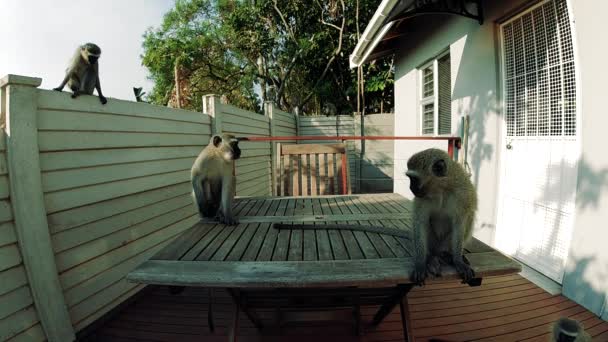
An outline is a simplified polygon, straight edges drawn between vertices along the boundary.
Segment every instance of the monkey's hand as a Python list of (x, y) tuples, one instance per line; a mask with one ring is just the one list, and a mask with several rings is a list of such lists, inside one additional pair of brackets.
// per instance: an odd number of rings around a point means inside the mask
[(62, 91), (63, 88), (62, 87), (57, 87), (52, 89), (55, 91), (63, 92)]
[(105, 96), (101, 95), (99, 97), (100, 102), (104, 105), (107, 103), (107, 100)]
[(75, 98), (79, 96), (80, 94), (80, 92), (78, 91), (73, 91), (72, 96), (71, 94), (71, 98)]
[(456, 270), (462, 278), (463, 279), (462, 283), (467, 283), (472, 280), (475, 276), (474, 270), (466, 263), (462, 260), (454, 260), (454, 266)]
[(411, 275), (410, 280), (416, 285), (420, 286), (424, 285), (426, 277), (427, 277), (427, 265), (424, 263), (417, 263), (414, 267), (414, 269)]

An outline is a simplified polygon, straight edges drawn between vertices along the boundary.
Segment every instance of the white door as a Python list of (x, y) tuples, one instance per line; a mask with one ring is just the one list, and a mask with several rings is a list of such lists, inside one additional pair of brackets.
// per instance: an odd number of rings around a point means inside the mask
[(571, 24), (566, 0), (550, 0), (541, 3), (502, 24), (500, 30), (502, 44), (503, 96), (505, 108), (505, 125), (502, 164), (501, 187), (495, 245), (524, 263), (558, 282), (562, 281), (573, 225), (577, 172), (579, 153), (578, 136), (577, 93)]

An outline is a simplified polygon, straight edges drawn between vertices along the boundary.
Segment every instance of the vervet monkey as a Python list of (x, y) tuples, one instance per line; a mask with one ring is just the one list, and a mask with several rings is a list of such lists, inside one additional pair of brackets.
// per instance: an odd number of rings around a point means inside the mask
[(142, 87), (133, 87), (133, 91), (137, 102), (146, 102), (143, 100), (143, 96), (147, 93), (145, 92), (144, 92)]
[(233, 174), (234, 161), (240, 158), (241, 151), (238, 145), (238, 140), (233, 135), (227, 134), (213, 135), (208, 145), (199, 155), (196, 159), (191, 169), (191, 179), (194, 199), (201, 217), (212, 217), (216, 216), (221, 223), (232, 225), (239, 223), (232, 213), (232, 207), (234, 195), (235, 183), (235, 178)]
[(417, 153), (410, 157), (407, 163), (408, 169), (406, 173), (410, 180), (410, 189), (415, 197), (413, 201), (413, 234), (414, 270), (411, 275), (411, 280), (418, 285), (423, 285), (427, 275), (441, 276), (441, 261), (453, 265), (465, 284), (474, 278), (474, 271), (463, 258), (463, 245), (471, 238), (475, 215), (477, 208), (477, 195), (474, 187), (462, 166), (456, 162), (443, 150), (432, 148)]
[(75, 98), (82, 94), (92, 95), (94, 89), (96, 89), (101, 103), (106, 104), (107, 100), (102, 93), (99, 77), (99, 65), (98, 60), (102, 50), (94, 43), (86, 43), (78, 48), (73, 56), (67, 69), (65, 77), (61, 84), (53, 90), (62, 91), (67, 83), (72, 92), (72, 98)]
[(556, 342), (587, 342), (592, 340), (588, 333), (586, 333), (580, 323), (574, 320), (566, 318), (561, 318), (553, 324), (552, 335), (551, 341)]

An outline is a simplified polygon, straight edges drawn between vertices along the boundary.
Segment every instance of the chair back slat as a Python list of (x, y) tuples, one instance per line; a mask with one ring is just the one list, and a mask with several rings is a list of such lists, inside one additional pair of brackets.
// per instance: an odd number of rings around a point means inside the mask
[(279, 188), (277, 193), (286, 196), (312, 196), (338, 194), (351, 194), (347, 152), (344, 144), (293, 144), (287, 145), (283, 144), (279, 148), (280, 153), (279, 162), (277, 166), (279, 179), (277, 183)]

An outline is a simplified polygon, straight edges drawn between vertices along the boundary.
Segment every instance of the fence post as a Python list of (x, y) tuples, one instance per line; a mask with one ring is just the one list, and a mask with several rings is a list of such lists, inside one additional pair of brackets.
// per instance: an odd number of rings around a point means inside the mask
[(211, 118), (211, 131), (212, 135), (215, 134), (221, 134), (222, 132), (221, 110), (218, 109), (221, 105), (218, 96), (214, 94), (203, 95), (203, 113), (208, 114)]
[[(299, 108), (295, 106), (294, 111), (294, 116), (296, 124), (296, 136), (300, 136), (301, 135), (300, 132), (301, 131), (300, 126)], [(299, 140), (294, 143), (299, 144), (300, 142)]]
[[(362, 180), (361, 179), (364, 154), (363, 148), (364, 140), (360, 140), (355, 142), (355, 154), (356, 160), (355, 169), (355, 175), (356, 179), (355, 184), (355, 192), (360, 192)], [(362, 136), (364, 135), (361, 116), (354, 112), (354, 136)]]
[[(276, 163), (277, 149), (277, 144), (271, 140), (271, 183), (271, 193), (273, 196), (277, 196), (277, 167)], [(269, 118), (270, 132), (270, 136), (274, 138), (276, 131), (274, 116), (274, 103), (271, 101), (266, 101), (264, 104), (264, 114)]]
[(13, 75), (8, 75), (0, 79), (0, 88), (2, 92), (2, 113), (6, 120), (7, 158), (10, 181), (10, 195), (18, 242), (37, 313), (49, 342), (74, 341), (75, 336), (59, 279), (47, 219), (42, 187), (38, 142), (37, 115), (37, 88), (41, 83), (42, 79)]

